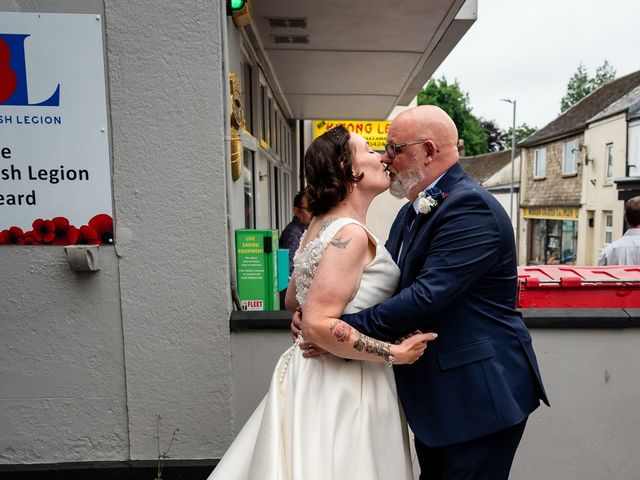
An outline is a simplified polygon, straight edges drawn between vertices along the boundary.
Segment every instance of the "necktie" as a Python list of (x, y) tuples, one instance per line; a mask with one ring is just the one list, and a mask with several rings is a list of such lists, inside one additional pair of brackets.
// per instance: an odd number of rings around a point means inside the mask
[(401, 245), (398, 259), (402, 258), (405, 251), (405, 247), (407, 246), (412, 225), (417, 215), (413, 205), (410, 205), (405, 214), (403, 229), (402, 237), (402, 241)]

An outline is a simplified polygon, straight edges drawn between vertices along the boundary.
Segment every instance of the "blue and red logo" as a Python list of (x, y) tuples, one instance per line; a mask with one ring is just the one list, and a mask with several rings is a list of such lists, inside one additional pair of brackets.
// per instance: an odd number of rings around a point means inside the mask
[(0, 105), (27, 106), (59, 106), (60, 88), (60, 84), (58, 84), (53, 93), (48, 99), (37, 103), (29, 103), (27, 83), (26, 60), (25, 50), (24, 46), (26, 38), (30, 36), (29, 34), (6, 34), (0, 33)]

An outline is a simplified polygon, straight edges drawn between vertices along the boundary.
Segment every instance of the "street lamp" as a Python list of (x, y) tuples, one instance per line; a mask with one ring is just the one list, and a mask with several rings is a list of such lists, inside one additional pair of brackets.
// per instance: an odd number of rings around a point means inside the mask
[(516, 129), (516, 100), (512, 99), (499, 99), (512, 104), (513, 106), (513, 116), (512, 131), (511, 154), (511, 173), (510, 196), (510, 210), (509, 217), (513, 223), (513, 204), (514, 182), (514, 169), (515, 151)]

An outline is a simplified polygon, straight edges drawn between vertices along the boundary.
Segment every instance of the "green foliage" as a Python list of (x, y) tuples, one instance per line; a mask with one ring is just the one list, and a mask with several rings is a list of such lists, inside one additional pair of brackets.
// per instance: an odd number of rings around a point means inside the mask
[(598, 88), (605, 83), (615, 78), (616, 72), (606, 59), (603, 64), (597, 68), (593, 77), (589, 76), (584, 65), (580, 63), (577, 70), (570, 78), (567, 84), (567, 89), (566, 93), (561, 100), (561, 112), (564, 112), (583, 98)]
[[(525, 123), (522, 124), (516, 127), (516, 145), (523, 140), (535, 132), (538, 128), (529, 126)], [(512, 140), (512, 126), (503, 134), (502, 140), (501, 149), (510, 149)]]
[(419, 92), (417, 101), (418, 105), (430, 104), (438, 106), (447, 112), (456, 125), (460, 138), (464, 140), (466, 156), (476, 155), (488, 152), (488, 136), (480, 122), (472, 113), (468, 94), (462, 91), (457, 81), (449, 84), (444, 76), (439, 79), (431, 79), (423, 89)]

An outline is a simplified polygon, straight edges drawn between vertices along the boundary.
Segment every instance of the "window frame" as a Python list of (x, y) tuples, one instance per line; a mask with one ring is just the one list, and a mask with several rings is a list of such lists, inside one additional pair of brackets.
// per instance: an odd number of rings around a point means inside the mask
[[(574, 139), (564, 143), (563, 148), (562, 173), (564, 175), (572, 175), (577, 174), (578, 154), (577, 156), (578, 148), (578, 139)], [(572, 164), (573, 165), (569, 165), (569, 158), (571, 158)], [(567, 168), (572, 166), (572, 169)]]
[(613, 147), (615, 143), (611, 142), (606, 144), (605, 149), (605, 172), (604, 172), (606, 180), (612, 180), (613, 178), (614, 163), (613, 154)]
[[(604, 243), (605, 247), (613, 243), (613, 211), (603, 211), (603, 223)], [(607, 238), (608, 234), (610, 234), (609, 241)], [(610, 220), (610, 222), (607, 221)]]
[[(534, 179), (542, 179), (546, 178), (546, 151), (546, 147), (541, 147), (534, 150), (533, 175)], [(539, 166), (542, 165), (542, 167)]]

